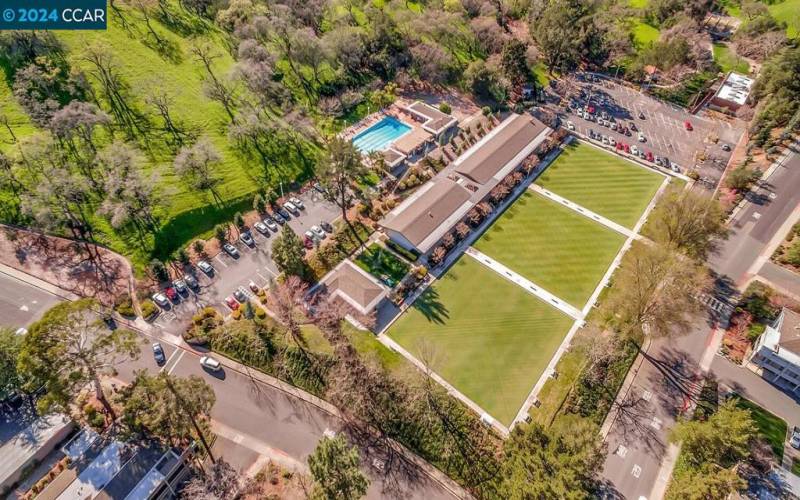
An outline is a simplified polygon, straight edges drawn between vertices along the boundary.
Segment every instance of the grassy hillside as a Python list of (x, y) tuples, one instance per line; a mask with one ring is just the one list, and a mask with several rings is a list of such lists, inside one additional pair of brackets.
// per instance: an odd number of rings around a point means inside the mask
[[(223, 199), (222, 207), (212, 204), (204, 194), (193, 191), (175, 175), (172, 165), (175, 152), (154, 132), (156, 139), (138, 138), (139, 147), (147, 153), (147, 168), (158, 173), (160, 182), (169, 204), (160, 216), (162, 224), (161, 231), (143, 246), (133, 235), (128, 236), (113, 232), (105, 220), (96, 220), (97, 227), (103, 234), (98, 238), (115, 249), (131, 256), (137, 264), (147, 263), (152, 257), (165, 258), (178, 248), (189, 243), (196, 237), (210, 235), (215, 224), (231, 219), (235, 212), (249, 207), (257, 185), (249, 174), (257, 169), (235, 149), (227, 136), (228, 116), (221, 105), (207, 98), (203, 92), (204, 67), (192, 52), (192, 47), (199, 45), (210, 46), (215, 54), (213, 68), (218, 77), (224, 77), (233, 67), (234, 61), (229, 52), (227, 36), (211, 23), (175, 7), (170, 10), (174, 17), (167, 23), (154, 16), (150, 18), (150, 24), (161, 41), (157, 43), (140, 12), (118, 3), (123, 12), (124, 22), (115, 14), (111, 14), (108, 30), (93, 32), (58, 32), (57, 37), (63, 45), (65, 56), (71, 67), (89, 73), (93, 66), (83, 58), (87, 47), (100, 47), (109, 53), (128, 90), (128, 103), (147, 116), (151, 126), (157, 129), (163, 123), (154, 108), (147, 103), (147, 97), (155, 92), (166, 94), (172, 103), (170, 111), (174, 120), (195, 137), (208, 136), (222, 155), (222, 163), (214, 170), (223, 180), (218, 189)], [(35, 128), (11, 95), (7, 80), (3, 79), (0, 89), (0, 113), (7, 113), (18, 138), (36, 133)], [(301, 167), (286, 161), (276, 168), (275, 177), (288, 183), (302, 176)], [(0, 130), (1, 147), (8, 148), (6, 130)], [(96, 92), (100, 87), (92, 80)]]

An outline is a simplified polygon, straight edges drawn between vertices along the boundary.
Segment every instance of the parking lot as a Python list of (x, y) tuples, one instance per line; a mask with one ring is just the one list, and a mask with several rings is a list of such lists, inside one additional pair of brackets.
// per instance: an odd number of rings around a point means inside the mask
[[(272, 242), (282, 230), (284, 226), (280, 226), (277, 232), (270, 231), (266, 236), (255, 230), (251, 231), (254, 242), (252, 247), (238, 240), (230, 242), (238, 249), (239, 255), (236, 259), (223, 251), (207, 261), (214, 267), (214, 271), (210, 276), (195, 268), (194, 274), (199, 284), (199, 290), (189, 289), (159, 315), (153, 323), (167, 333), (179, 335), (183, 332), (194, 314), (205, 306), (213, 306), (226, 315), (230, 310), (225, 303), (225, 298), (231, 295), (238, 287), (243, 287), (249, 298), (253, 295), (247, 286), (251, 280), (260, 287), (265, 286), (280, 273), (272, 260), (271, 251)], [(293, 217), (287, 222), (302, 240), (305, 231), (323, 221), (331, 223), (341, 214), (338, 207), (326, 200), (313, 189), (297, 196), (306, 206), (297, 217)]]
[[(654, 99), (634, 89), (615, 83), (610, 80), (584, 74), (557, 85), (556, 90), (562, 100), (557, 104), (552, 100), (549, 106), (565, 122), (572, 122), (577, 133), (588, 136), (590, 130), (628, 145), (634, 145), (679, 165), (682, 174), (695, 170), (701, 175), (700, 184), (712, 189), (717, 185), (731, 154), (724, 147), (732, 150), (741, 136), (744, 128), (734, 120), (723, 120), (707, 115), (703, 110), (694, 116), (680, 107)], [(629, 128), (629, 136), (597, 122), (603, 111), (619, 125)], [(578, 116), (575, 111), (587, 106), (594, 107), (594, 112), (589, 120)], [(641, 142), (636, 138), (639, 130), (644, 135), (645, 141)], [(565, 103), (570, 103), (572, 110), (566, 111)], [(690, 122), (692, 130), (687, 130), (686, 122)]]

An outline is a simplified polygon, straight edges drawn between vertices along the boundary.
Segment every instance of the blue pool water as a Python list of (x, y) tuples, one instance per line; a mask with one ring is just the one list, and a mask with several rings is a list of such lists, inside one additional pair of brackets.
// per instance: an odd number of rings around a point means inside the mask
[(361, 132), (354, 137), (352, 142), (356, 148), (365, 153), (369, 153), (375, 151), (384, 149), (393, 142), (400, 137), (411, 131), (411, 127), (393, 117), (386, 117), (367, 129)]

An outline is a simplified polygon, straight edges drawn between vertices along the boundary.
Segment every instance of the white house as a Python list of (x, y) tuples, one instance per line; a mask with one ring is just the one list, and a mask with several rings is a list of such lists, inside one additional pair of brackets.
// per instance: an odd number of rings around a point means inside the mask
[(769, 381), (795, 395), (800, 397), (800, 315), (784, 307), (774, 325), (768, 326), (765, 331), (758, 339), (753, 348), (749, 361), (760, 368), (762, 376)]

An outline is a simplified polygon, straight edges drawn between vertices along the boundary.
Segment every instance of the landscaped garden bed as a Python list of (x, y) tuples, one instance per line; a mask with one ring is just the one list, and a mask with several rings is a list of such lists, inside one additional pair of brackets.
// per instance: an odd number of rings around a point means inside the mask
[(392, 287), (402, 280), (409, 270), (409, 266), (393, 253), (376, 242), (356, 257), (355, 262), (359, 267), (373, 275), (382, 281), (388, 286)]

